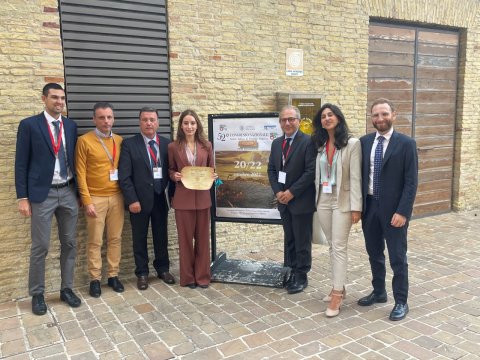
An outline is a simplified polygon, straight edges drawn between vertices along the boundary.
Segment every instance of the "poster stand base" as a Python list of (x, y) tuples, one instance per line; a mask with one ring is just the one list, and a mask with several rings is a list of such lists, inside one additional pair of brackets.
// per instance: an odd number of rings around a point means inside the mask
[(250, 260), (243, 260), (227, 259), (226, 253), (220, 252), (211, 265), (211, 281), (219, 282), (245, 284), (279, 288), (283, 288), (289, 274), (290, 269), (278, 263), (272, 262), (262, 262)]

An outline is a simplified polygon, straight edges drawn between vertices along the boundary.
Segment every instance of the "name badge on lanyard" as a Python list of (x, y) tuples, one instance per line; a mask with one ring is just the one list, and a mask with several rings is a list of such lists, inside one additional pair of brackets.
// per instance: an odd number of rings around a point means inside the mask
[(111, 168), (109, 171), (109, 180), (112, 181), (118, 181), (118, 169), (115, 168), (114, 161), (116, 157), (116, 144), (113, 135), (112, 136), (113, 148), (113, 152), (111, 155), (110, 153), (101, 137), (97, 135), (97, 137), (99, 140), (111, 164)]
[(112, 169), (109, 171), (109, 175), (110, 181), (118, 181), (118, 169)]
[[(154, 165), (152, 168), (153, 176), (154, 179), (162, 179), (162, 167), (160, 163), (160, 155), (158, 150), (158, 152), (154, 152), (154, 151), (151, 146), (148, 149), (151, 159)], [(155, 143), (157, 144), (159, 150), (160, 150), (160, 140), (157, 134)]]
[(153, 175), (154, 179), (162, 179), (162, 167), (153, 167)]
[(286, 177), (287, 173), (283, 171), (279, 171), (278, 178), (278, 182), (284, 184), (286, 183)]
[(325, 193), (332, 193), (332, 185), (327, 182), (323, 182), (322, 185), (322, 192)]
[(331, 178), (331, 170), (333, 166), (333, 160), (336, 152), (336, 148), (334, 146), (333, 151), (333, 153), (330, 160), (328, 155), (329, 153), (329, 145), (330, 141), (327, 141), (326, 146), (326, 157), (327, 161), (326, 170), (326, 174), (329, 181), (324, 181), (322, 184), (322, 192), (327, 194), (331, 194), (332, 192), (332, 186), (330, 182)]

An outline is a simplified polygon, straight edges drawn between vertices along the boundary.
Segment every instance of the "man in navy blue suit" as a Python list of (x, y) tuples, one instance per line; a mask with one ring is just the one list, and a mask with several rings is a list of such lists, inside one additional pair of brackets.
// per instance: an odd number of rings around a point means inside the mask
[(59, 84), (49, 83), (43, 87), (42, 97), (45, 107), (45, 111), (37, 115), (22, 120), (19, 125), (17, 135), (15, 167), (15, 182), (19, 212), (24, 216), (31, 217), (31, 239), (32, 237), (29, 274), (29, 293), (32, 297), (32, 312), (37, 315), (46, 314), (47, 308), (44, 298), (45, 284), (45, 261), (49, 248), (52, 217), (56, 216), (61, 247), (60, 261), (61, 275), (60, 299), (72, 307), (81, 306), (81, 301), (72, 291), (76, 249), (75, 231), (78, 212), (78, 205), (75, 181), (74, 150), (77, 138), (77, 127), (75, 122), (61, 115), (65, 104), (65, 92)]
[(284, 231), (284, 265), (291, 268), (290, 276), (286, 283), (287, 293), (292, 294), (302, 292), (308, 285), (307, 273), (311, 270), (311, 246), (313, 214), (315, 210), (315, 166), (316, 150), (310, 138), (299, 130), (300, 112), (296, 106), (284, 106), (280, 113), (279, 120), (284, 136), (276, 138), (272, 143), (268, 166), (268, 175), (270, 184), (277, 200)]
[(402, 320), (407, 314), (409, 310), (407, 302), (408, 294), (407, 230), (412, 211), (417, 189), (418, 179), (418, 164), (416, 144), (412, 138), (394, 131), (393, 126), (397, 114), (391, 101), (382, 98), (374, 101), (371, 107), (371, 117), (373, 126), (378, 130), (374, 133), (366, 135), (361, 138), (362, 152), (362, 186), (363, 202), (362, 227), (364, 232), (365, 242), (371, 268), (373, 292), (357, 301), (359, 306), (369, 306), (375, 303), (384, 303), (388, 300), (385, 285), (386, 268), (384, 251), (386, 242), (389, 255), (390, 263), (393, 273), (392, 287), (395, 305), (388, 318), (393, 321)]
[(148, 289), (149, 260), (147, 242), (149, 223), (151, 223), (154, 257), (153, 265), (159, 278), (168, 284), (175, 284), (175, 277), (169, 272), (170, 264), (168, 250), (168, 233), (167, 228), (168, 222), (169, 200), (173, 195), (175, 188), (168, 175), (169, 164), (168, 159), (168, 145), (171, 140), (157, 134), (159, 124), (157, 110), (150, 107), (143, 107), (139, 113), (139, 119), (140, 133), (126, 140), (122, 144), (119, 165), (119, 183), (123, 193), (125, 204), (129, 211), (132, 231), (133, 249), (136, 268), (135, 273), (137, 277), (137, 286), (140, 291)]

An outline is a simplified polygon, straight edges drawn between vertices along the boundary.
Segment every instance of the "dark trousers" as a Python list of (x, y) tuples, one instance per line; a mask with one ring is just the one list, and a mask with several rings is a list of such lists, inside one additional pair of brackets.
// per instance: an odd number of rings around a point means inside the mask
[(145, 212), (143, 208), (140, 213), (136, 214), (130, 213), (130, 217), (132, 232), (134, 258), (136, 267), (135, 272), (136, 276), (145, 275), (149, 275), (149, 260), (147, 242), (147, 238), (150, 221), (151, 223), (154, 254), (155, 258), (153, 264), (158, 274), (169, 271), (168, 238), (168, 232), (167, 228), (168, 220), (168, 209), (164, 195), (155, 193), (153, 205), (151, 212)]
[(369, 256), (369, 260), (372, 274), (372, 285), (375, 293), (379, 294), (385, 291), (385, 278), (386, 274), (385, 257), (384, 251), (386, 242), (388, 250), (390, 263), (393, 273), (392, 287), (394, 298), (396, 303), (406, 303), (408, 296), (408, 286), (407, 237), (408, 221), (402, 228), (396, 228), (390, 225), (391, 217), (381, 213), (378, 201), (371, 196), (368, 196), (366, 209), (362, 221), (362, 227), (365, 239), (366, 249)]
[(312, 229), (313, 213), (299, 214), (292, 214), (287, 207), (281, 214), (282, 223), (284, 231), (284, 266), (289, 266), (294, 273), (298, 274), (305, 275), (310, 271), (312, 259), (311, 253), (312, 249), (311, 243), (312, 239)]

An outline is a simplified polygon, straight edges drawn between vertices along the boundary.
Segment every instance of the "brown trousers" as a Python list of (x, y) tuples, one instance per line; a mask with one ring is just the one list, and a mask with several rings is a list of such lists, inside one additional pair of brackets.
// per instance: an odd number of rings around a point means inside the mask
[(92, 201), (95, 206), (97, 214), (96, 218), (86, 216), (88, 237), (87, 246), (87, 257), (88, 269), (90, 280), (101, 280), (102, 272), (102, 248), (104, 231), (106, 227), (107, 248), (107, 252), (106, 256), (108, 265), (107, 273), (107, 277), (114, 277), (118, 275), (121, 256), (121, 251), (122, 233), (124, 221), (124, 203), (122, 194), (120, 193), (115, 195), (103, 197), (91, 196)]
[(195, 283), (199, 285), (208, 285), (210, 282), (210, 250), (209, 237), (210, 215), (210, 208), (199, 210), (175, 210), (175, 216), (178, 234), (179, 250), (180, 272), (180, 285), (184, 286)]

